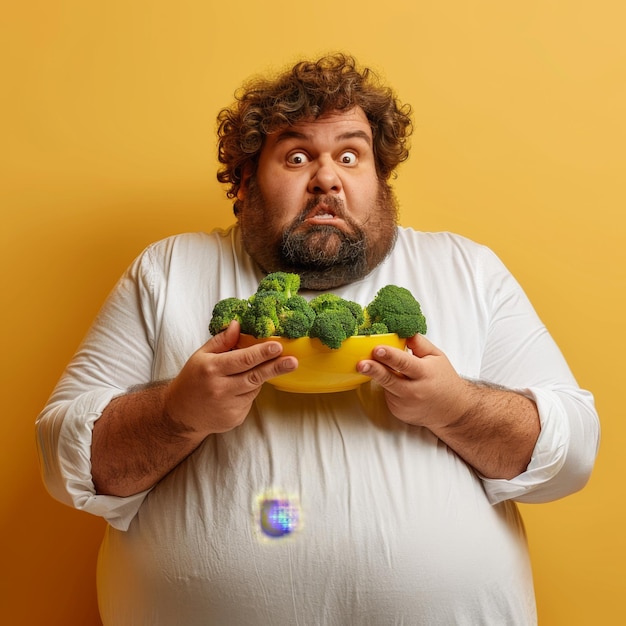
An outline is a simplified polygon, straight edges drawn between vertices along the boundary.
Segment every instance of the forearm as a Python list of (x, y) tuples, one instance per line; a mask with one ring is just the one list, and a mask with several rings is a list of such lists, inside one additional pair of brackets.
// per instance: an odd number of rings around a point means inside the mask
[(457, 418), (447, 423), (437, 423), (429, 426), (432, 432), (482, 475), (488, 478), (511, 479), (525, 471), (530, 462), (532, 453), (541, 429), (538, 410), (533, 400), (516, 392), (480, 383), (463, 381), (466, 388), (466, 410)]
[(92, 477), (97, 493), (101, 495), (129, 496), (149, 488), (155, 484), (192, 452), (201, 442), (203, 437), (181, 423), (172, 419), (166, 408), (167, 382), (156, 385), (115, 398), (110, 402), (94, 425), (91, 451)]
[(228, 328), (211, 339), (191, 356), (177, 377), (170, 382), (154, 385), (140, 391), (116, 398), (110, 402), (94, 425), (92, 444), (92, 479), (99, 494), (127, 496), (150, 488), (197, 448), (207, 436), (228, 431), (242, 424), (263, 384), (268, 379), (291, 370), (298, 365), (294, 357), (280, 357), (281, 347), (278, 342), (268, 342), (245, 349), (234, 350), (239, 336), (239, 325), (233, 322)]

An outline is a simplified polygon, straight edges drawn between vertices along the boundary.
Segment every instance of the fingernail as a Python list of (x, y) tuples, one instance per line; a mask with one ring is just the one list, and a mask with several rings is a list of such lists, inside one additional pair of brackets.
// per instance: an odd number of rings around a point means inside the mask
[(286, 370), (291, 370), (296, 369), (297, 365), (297, 363), (296, 359), (292, 358), (288, 358), (283, 361), (283, 368)]
[(359, 366), (360, 372), (364, 374), (368, 372), (369, 371), (371, 366), (370, 365), (369, 363), (364, 363)]
[(381, 347), (382, 348), (377, 348), (375, 351), (375, 356), (381, 358), (385, 356), (387, 352), (386, 349)]
[(276, 343), (271, 343), (268, 345), (268, 349), (270, 353), (276, 353), (280, 352), (281, 348), (280, 344)]

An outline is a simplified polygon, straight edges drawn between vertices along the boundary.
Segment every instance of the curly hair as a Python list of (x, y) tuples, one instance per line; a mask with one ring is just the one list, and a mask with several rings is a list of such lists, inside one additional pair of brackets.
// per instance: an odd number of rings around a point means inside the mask
[(229, 185), (227, 196), (232, 199), (237, 197), (245, 170), (254, 172), (266, 135), (303, 120), (316, 119), (322, 115), (335, 111), (347, 111), (357, 106), (362, 108), (372, 128), (376, 169), (380, 179), (388, 180), (398, 165), (408, 158), (408, 139), (412, 131), (410, 106), (400, 104), (392, 90), (380, 83), (377, 76), (368, 68), (359, 69), (353, 57), (339, 53), (320, 58), (316, 61), (302, 61), (275, 78), (260, 77), (252, 79), (235, 94), (236, 101), (231, 107), (222, 109), (218, 115), (218, 159), (222, 165), (217, 174), (218, 181)]

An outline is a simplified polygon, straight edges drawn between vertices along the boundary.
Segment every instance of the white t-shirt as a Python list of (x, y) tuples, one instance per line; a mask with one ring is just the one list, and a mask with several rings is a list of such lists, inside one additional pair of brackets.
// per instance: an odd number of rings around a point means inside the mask
[[(599, 431), (592, 395), (577, 386), (562, 356), (514, 278), (491, 251), (464, 238), (446, 233), (423, 233), (401, 228), (392, 254), (365, 279), (332, 291), (366, 305), (381, 286), (391, 283), (408, 288), (420, 302), (428, 323), (428, 338), (446, 354), (460, 375), (515, 388), (537, 401), (543, 428), (528, 470), (513, 480), (484, 480), (428, 430), (403, 424), (388, 412), (380, 387), (368, 382), (356, 390), (332, 394), (291, 394), (265, 384), (244, 424), (225, 434), (213, 435), (151, 490), (128, 498), (95, 495), (90, 473), (91, 427), (111, 399), (134, 385), (174, 377), (192, 353), (209, 339), (208, 326), (214, 304), (225, 296), (249, 297), (262, 276), (242, 248), (237, 226), (227, 230), (170, 237), (147, 248), (118, 283), (37, 421), (38, 437), (44, 480), (51, 493), (65, 503), (107, 518), (109, 525), (101, 550), (98, 572), (99, 599), (104, 625), (196, 626), (279, 625), (528, 625), (536, 622), (532, 580), (522, 524), (514, 501), (539, 502), (560, 498), (584, 486), (595, 460)], [(266, 507), (277, 501), (286, 506), (292, 526), (280, 536), (268, 536)]]

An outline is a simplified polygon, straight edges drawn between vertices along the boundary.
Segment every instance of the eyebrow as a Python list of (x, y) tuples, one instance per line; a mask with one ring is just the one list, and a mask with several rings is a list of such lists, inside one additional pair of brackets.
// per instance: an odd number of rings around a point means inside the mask
[[(311, 140), (312, 136), (293, 130), (286, 129), (280, 132), (279, 132), (276, 138), (276, 144), (289, 139)], [(370, 136), (364, 131), (360, 130), (355, 130), (353, 131), (348, 131), (335, 137), (335, 141), (343, 141), (355, 138), (362, 139), (369, 145), (371, 146), (372, 140)]]

